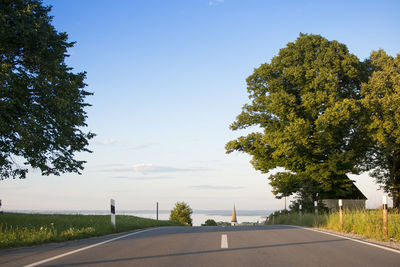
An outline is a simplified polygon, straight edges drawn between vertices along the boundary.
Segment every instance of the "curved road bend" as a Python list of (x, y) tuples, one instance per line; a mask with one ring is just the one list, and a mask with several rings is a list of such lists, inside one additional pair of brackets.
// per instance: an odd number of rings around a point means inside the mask
[(400, 253), (364, 244), (339, 237), (300, 228), (280, 225), (267, 226), (211, 227), (167, 227), (150, 229), (133, 233), (126, 233), (103, 237), (56, 244), (52, 244), (29, 248), (11, 249), (0, 251), (0, 266), (168, 266), (323, 266), (400, 266)]

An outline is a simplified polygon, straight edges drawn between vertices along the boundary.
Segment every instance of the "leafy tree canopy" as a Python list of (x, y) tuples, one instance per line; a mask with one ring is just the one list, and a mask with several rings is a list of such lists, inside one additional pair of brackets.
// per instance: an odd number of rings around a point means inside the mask
[(227, 154), (237, 150), (252, 155), (251, 162), (256, 169), (266, 173), (275, 168), (282, 167), (285, 171), (276, 173), (269, 176), (274, 192), (279, 197), (286, 196), (298, 191), (306, 185), (316, 187), (318, 191), (345, 190), (348, 185), (344, 179), (346, 172), (358, 173), (361, 167), (357, 163), (364, 157), (366, 141), (365, 129), (360, 122), (364, 111), (359, 101), (361, 84), (365, 80), (364, 67), (354, 55), (350, 53), (345, 45), (335, 41), (330, 41), (318, 35), (300, 34), (297, 40), (279, 51), (279, 55), (272, 58), (271, 62), (262, 64), (247, 80), (250, 103), (243, 106), (241, 113), (231, 127), (232, 131), (257, 126), (262, 132), (254, 132), (229, 142), (226, 146)]
[(178, 202), (174, 205), (176, 206), (171, 210), (170, 217), (169, 219), (174, 221), (178, 221), (186, 225), (188, 225), (192, 226), (192, 220), (191, 215), (193, 212), (189, 205), (184, 202)]
[(54, 174), (58, 175), (63, 172), (78, 172), (83, 169), (84, 161), (74, 160), (74, 153), (87, 150), (88, 140), (92, 138), (95, 134), (82, 132), (82, 128), (86, 126), (85, 97), (92, 94), (84, 90), (85, 72), (73, 74), (72, 69), (65, 64), (67, 49), (72, 47), (74, 43), (68, 41), (67, 33), (58, 33), (51, 24), (52, 17), (48, 15), (51, 8), (43, 6), (41, 0), (6, 0), (0, 2), (0, 179), (11, 177), (16, 178), (25, 178), (29, 166), (40, 169), (43, 175)]
[(369, 64), (371, 75), (368, 82), (363, 83), (361, 94), (364, 96), (362, 102), (369, 113), (369, 122), (367, 125), (369, 132), (373, 139), (375, 147), (374, 153), (370, 156), (370, 161), (375, 168), (372, 174), (381, 185), (385, 191), (391, 193), (395, 207), (400, 207), (400, 53), (395, 58), (388, 55), (382, 49), (371, 53)]

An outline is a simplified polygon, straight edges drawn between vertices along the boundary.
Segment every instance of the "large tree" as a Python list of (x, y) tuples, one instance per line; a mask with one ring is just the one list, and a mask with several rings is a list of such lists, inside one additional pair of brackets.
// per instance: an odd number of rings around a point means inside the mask
[(371, 75), (367, 83), (363, 84), (361, 93), (364, 95), (362, 102), (368, 111), (370, 120), (368, 124), (368, 129), (375, 142), (374, 149), (369, 161), (375, 168), (371, 175), (376, 178), (377, 182), (382, 185), (383, 189), (391, 194), (393, 198), (393, 204), (395, 208), (400, 208), (400, 53), (394, 58), (386, 54), (382, 49), (371, 53), (370, 59)]
[(86, 126), (85, 97), (92, 94), (84, 90), (85, 72), (73, 74), (72, 69), (66, 65), (67, 49), (72, 47), (75, 43), (69, 41), (66, 33), (56, 31), (51, 24), (52, 18), (49, 14), (51, 8), (43, 6), (40, 0), (5, 0), (0, 2), (0, 179), (11, 177), (16, 178), (25, 178), (29, 166), (40, 169), (43, 175), (54, 174), (58, 175), (63, 172), (78, 172), (83, 169), (83, 161), (73, 159), (76, 152), (87, 151), (88, 140), (94, 136), (91, 132), (86, 133), (81, 129)]
[(363, 66), (355, 56), (349, 52), (346, 46), (336, 41), (330, 41), (318, 35), (300, 34), (297, 40), (279, 51), (279, 55), (272, 58), (271, 62), (262, 64), (247, 80), (250, 103), (243, 106), (241, 113), (231, 127), (232, 131), (255, 126), (262, 131), (252, 133), (229, 142), (226, 146), (227, 152), (240, 151), (252, 155), (251, 162), (256, 169), (266, 173), (281, 166), (284, 170), (269, 176), (274, 194), (280, 197), (307, 190), (313, 199), (317, 198), (317, 193), (333, 190), (344, 193), (350, 186), (346, 173), (358, 173), (367, 143), (365, 129), (361, 123), (363, 110), (359, 101), (361, 85), (364, 77)]

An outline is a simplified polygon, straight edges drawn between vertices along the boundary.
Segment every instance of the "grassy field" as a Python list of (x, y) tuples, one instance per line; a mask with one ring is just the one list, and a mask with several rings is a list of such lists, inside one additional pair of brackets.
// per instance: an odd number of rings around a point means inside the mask
[(87, 215), (33, 214), (11, 213), (2, 213), (0, 216), (0, 248), (6, 248), (22, 246), (28, 246), (51, 242), (60, 242), (70, 240), (109, 234), (114, 233), (159, 226), (181, 226), (180, 222), (165, 221), (142, 218), (131, 216), (116, 215), (116, 229), (113, 228), (110, 221), (110, 215)]
[[(299, 225), (322, 228), (329, 229), (339, 232), (358, 234), (365, 237), (381, 241), (385, 240), (383, 230), (383, 217), (382, 210), (359, 210), (353, 211), (345, 210), (343, 214), (343, 229), (341, 229), (339, 219), (339, 212), (320, 215), (316, 219), (314, 214), (305, 214), (301, 217), (297, 214), (275, 216), (274, 223), (277, 224), (282, 224)], [(389, 212), (388, 217), (388, 238), (398, 242), (400, 241), (400, 214), (394, 210)], [(272, 219), (267, 223), (272, 224)]]

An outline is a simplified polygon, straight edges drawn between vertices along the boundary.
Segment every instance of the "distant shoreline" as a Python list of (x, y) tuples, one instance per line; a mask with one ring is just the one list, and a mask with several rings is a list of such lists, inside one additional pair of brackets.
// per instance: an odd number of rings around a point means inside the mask
[[(212, 219), (218, 222), (231, 222), (232, 210), (194, 210), (192, 216), (193, 222), (193, 226), (199, 226), (204, 223), (208, 219)], [(77, 215), (110, 215), (110, 210), (4, 210), (5, 212), (18, 213), (36, 214)], [(274, 211), (250, 210), (236, 210), (237, 219), (239, 223), (251, 223), (264, 222), (269, 214)], [(116, 215), (126, 215), (144, 218), (156, 219), (156, 210), (120, 210), (116, 209)], [(168, 220), (169, 218), (170, 210), (159, 210), (159, 220)]]
[[(4, 212), (21, 213), (32, 213), (55, 214), (72, 214), (93, 215), (107, 215), (111, 212), (108, 210), (9, 210), (3, 209)], [(232, 210), (193, 210), (193, 214), (202, 214), (212, 216), (228, 216), (232, 214)], [(244, 216), (266, 216), (273, 212), (272, 210), (237, 210), (237, 214)], [(117, 208), (116, 213), (122, 215), (126, 214), (152, 214), (156, 212), (156, 210), (118, 210)], [(159, 210), (159, 214), (169, 214), (171, 210)]]

